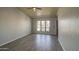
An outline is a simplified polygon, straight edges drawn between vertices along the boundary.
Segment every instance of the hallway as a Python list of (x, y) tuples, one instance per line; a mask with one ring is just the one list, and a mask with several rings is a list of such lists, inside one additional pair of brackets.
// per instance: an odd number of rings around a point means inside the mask
[(4, 49), (0, 49), (0, 50), (4, 50), (5, 52), (5, 50), (12, 51), (62, 51), (62, 49), (58, 41), (57, 36), (50, 35), (36, 34), (31, 34), (29, 35), (14, 41), (5, 45), (4, 45), (1, 47), (0, 48), (2, 48)]

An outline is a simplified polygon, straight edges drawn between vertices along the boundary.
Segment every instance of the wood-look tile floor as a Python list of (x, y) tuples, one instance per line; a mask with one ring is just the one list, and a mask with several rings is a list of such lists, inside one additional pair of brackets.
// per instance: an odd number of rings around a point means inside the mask
[(58, 41), (57, 36), (50, 35), (36, 34), (31, 34), (29, 35), (24, 37), (16, 40), (7, 44), (0, 47), (0, 50), (3, 51), (63, 51), (61, 46), (60, 45)]

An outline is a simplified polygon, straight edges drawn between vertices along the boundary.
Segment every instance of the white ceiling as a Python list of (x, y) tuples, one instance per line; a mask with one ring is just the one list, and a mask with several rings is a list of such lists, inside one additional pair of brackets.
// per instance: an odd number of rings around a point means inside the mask
[(41, 8), (41, 10), (37, 9), (36, 9), (35, 13), (33, 9), (28, 9), (31, 7), (27, 8), (29, 7), (19, 7), (21, 8), (17, 8), (32, 18), (45, 17), (57, 17), (57, 12), (58, 8), (56, 7), (38, 7)]

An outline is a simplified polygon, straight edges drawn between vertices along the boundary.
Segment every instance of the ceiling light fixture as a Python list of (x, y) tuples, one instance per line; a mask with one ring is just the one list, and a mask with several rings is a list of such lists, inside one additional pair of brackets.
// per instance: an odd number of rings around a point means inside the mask
[(33, 8), (34, 13), (36, 10), (36, 8)]

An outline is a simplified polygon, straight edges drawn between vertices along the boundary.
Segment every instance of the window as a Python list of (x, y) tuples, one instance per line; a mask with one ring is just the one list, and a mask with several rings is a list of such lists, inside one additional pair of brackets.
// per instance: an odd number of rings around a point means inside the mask
[(41, 21), (41, 31), (45, 31), (45, 21)]
[(37, 31), (40, 31), (40, 21), (37, 21)]
[(37, 31), (49, 32), (50, 30), (50, 21), (48, 20), (39, 20), (41, 21), (37, 21)]
[(50, 27), (50, 21), (46, 21), (46, 31), (49, 31)]

